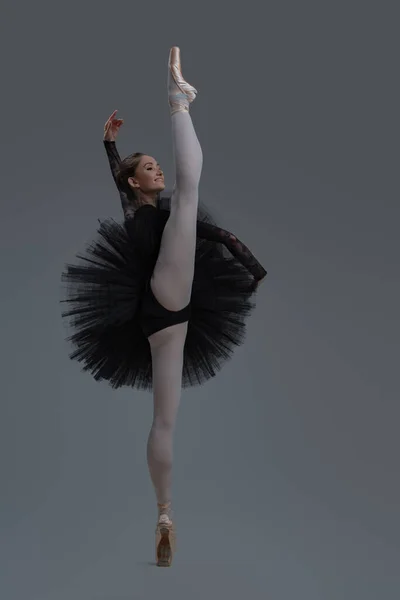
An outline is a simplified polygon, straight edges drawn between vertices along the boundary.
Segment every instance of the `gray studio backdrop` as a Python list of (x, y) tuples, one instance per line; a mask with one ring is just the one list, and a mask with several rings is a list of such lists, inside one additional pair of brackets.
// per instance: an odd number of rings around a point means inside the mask
[[(201, 3), (187, 1), (179, 3), (7, 3), (1, 13), (1, 515), (0, 597), (5, 600), (109, 600), (162, 598), (223, 598), (334, 600), (391, 600), (399, 597), (399, 342), (399, 145), (398, 46), (395, 13), (388, 2), (335, 2)], [(215, 380), (183, 394), (175, 442), (174, 503), (179, 548), (172, 570), (152, 566), (156, 509), (144, 454), (152, 415), (152, 396), (127, 389), (113, 391), (104, 383), (96, 383), (68, 358), (67, 331), (60, 319), (61, 270), (94, 237), (98, 218), (123, 217), (102, 145), (102, 125), (114, 108), (126, 121), (117, 144), (123, 156), (137, 150), (153, 154), (164, 168), (169, 188), (174, 181), (166, 87), (168, 51), (171, 45), (181, 46), (184, 76), (200, 91), (191, 112), (205, 156), (200, 194), (220, 223), (246, 242), (270, 273), (259, 291), (246, 342)]]

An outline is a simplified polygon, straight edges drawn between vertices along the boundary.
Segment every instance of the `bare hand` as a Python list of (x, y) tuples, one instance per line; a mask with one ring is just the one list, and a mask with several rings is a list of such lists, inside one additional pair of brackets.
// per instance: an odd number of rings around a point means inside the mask
[(119, 130), (122, 125), (124, 121), (123, 119), (116, 119), (117, 110), (115, 110), (106, 122), (104, 128), (104, 138), (103, 136), (104, 141), (114, 142), (118, 134)]

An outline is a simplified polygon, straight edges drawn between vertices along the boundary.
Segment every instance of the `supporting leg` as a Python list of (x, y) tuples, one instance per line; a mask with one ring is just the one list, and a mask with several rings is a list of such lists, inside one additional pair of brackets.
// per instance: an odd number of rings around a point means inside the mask
[(173, 453), (173, 436), (181, 395), (183, 352), (187, 329), (187, 322), (167, 328), (149, 337), (152, 355), (154, 407), (153, 412), (153, 421), (148, 440), (147, 457), (150, 474), (155, 490), (158, 503), (166, 504), (171, 502), (172, 469)]
[(172, 473), (173, 453), (173, 437), (181, 394), (183, 358), (183, 352), (187, 329), (187, 323), (181, 323), (158, 332), (149, 338), (152, 355), (154, 402), (153, 422), (148, 440), (147, 451), (147, 457), (150, 474), (155, 489), (159, 511), (156, 533), (156, 560), (158, 566), (170, 566), (175, 549), (176, 542), (175, 529), (172, 521), (171, 506)]

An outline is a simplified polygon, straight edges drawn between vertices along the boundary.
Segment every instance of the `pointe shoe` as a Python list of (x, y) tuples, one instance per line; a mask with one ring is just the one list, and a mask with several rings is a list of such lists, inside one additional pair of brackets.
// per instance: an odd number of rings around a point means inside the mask
[(189, 104), (193, 102), (197, 94), (197, 90), (192, 86), (186, 82), (182, 75), (180, 56), (180, 51), (179, 47), (172, 47), (170, 51), (168, 64), (170, 77), (177, 87), (176, 91), (170, 88), (175, 87), (169, 83), (169, 102), (171, 109), (171, 115), (181, 111), (188, 112)]
[[(156, 529), (156, 562), (158, 567), (167, 567), (171, 566), (174, 552), (175, 553), (176, 548), (176, 538), (174, 526), (172, 521), (167, 514), (160, 514)], [(159, 505), (160, 508), (166, 508), (170, 505)]]

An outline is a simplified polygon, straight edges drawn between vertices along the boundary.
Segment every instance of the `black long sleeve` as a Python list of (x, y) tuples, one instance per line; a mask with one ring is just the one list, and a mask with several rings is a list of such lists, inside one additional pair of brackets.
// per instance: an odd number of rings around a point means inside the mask
[(121, 158), (116, 147), (116, 143), (104, 140), (103, 142), (107, 155), (111, 172), (119, 193), (120, 198), (123, 211), (126, 219), (134, 215), (134, 210), (131, 202), (128, 197), (126, 193), (119, 188), (117, 181), (117, 174), (119, 165), (121, 162)]
[(197, 234), (199, 238), (223, 244), (228, 250), (253, 276), (256, 281), (260, 281), (267, 275), (267, 271), (262, 266), (251, 252), (247, 246), (241, 242), (238, 238), (228, 231), (213, 225), (199, 221), (197, 223)]

